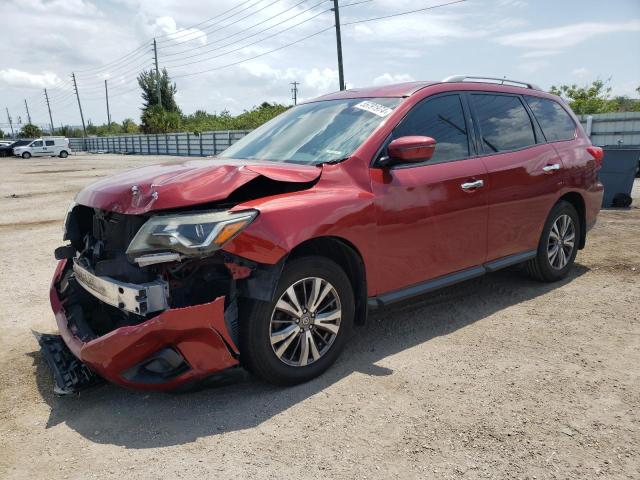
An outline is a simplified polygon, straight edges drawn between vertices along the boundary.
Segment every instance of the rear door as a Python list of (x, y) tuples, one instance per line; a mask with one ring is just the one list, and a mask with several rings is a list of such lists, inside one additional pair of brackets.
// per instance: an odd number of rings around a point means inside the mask
[(45, 144), (44, 153), (46, 155), (56, 155), (56, 150), (57, 148), (54, 140), (44, 140)]
[(422, 164), (395, 165), (391, 168), (371, 168), (371, 183), (375, 198), (377, 221), (377, 257), (380, 274), (379, 293), (385, 293), (481, 264), (486, 258), (486, 240), (488, 197), (486, 188), (487, 174), (483, 161), (479, 158), (473, 158), (474, 152), (469, 132), (471, 120), (459, 94), (449, 93), (424, 99), (413, 108), (395, 129), (390, 139), (413, 135), (430, 136), (436, 140), (437, 144), (433, 158)]
[(478, 141), (489, 176), (488, 261), (536, 250), (544, 223), (562, 185), (561, 177), (562, 163), (553, 147), (545, 142), (541, 132), (521, 97), (513, 94), (470, 92), (468, 96), (477, 129)]

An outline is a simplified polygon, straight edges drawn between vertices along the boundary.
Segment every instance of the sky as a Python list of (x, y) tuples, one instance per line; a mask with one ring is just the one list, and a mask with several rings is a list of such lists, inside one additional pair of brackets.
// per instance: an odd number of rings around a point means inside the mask
[[(43, 89), (47, 87), (54, 124), (81, 125), (78, 105), (72, 89), (71, 72), (75, 72), (85, 119), (99, 125), (107, 121), (104, 80), (108, 79), (111, 119), (119, 122), (128, 117), (139, 122), (141, 101), (135, 78), (140, 71), (153, 66), (152, 40), (157, 39), (160, 68), (166, 67), (178, 88), (176, 99), (184, 114), (203, 109), (211, 113), (229, 110), (234, 115), (265, 101), (291, 104), (291, 82), (299, 82), (299, 99), (308, 99), (339, 89), (332, 2), (324, 0), (51, 0), (0, 0), (0, 52), (0, 108), (8, 108), (15, 125), (27, 122), (25, 98), (34, 124), (49, 125)], [(467, 0), (417, 13), (361, 23), (354, 22), (447, 3), (453, 0), (340, 0), (345, 79), (349, 88), (416, 80), (439, 80), (453, 74), (470, 74), (526, 80), (546, 89), (559, 84), (585, 84), (597, 79), (609, 80), (614, 94), (638, 97), (636, 89), (640, 84), (640, 0)], [(5, 112), (0, 112), (0, 129), (10, 131)]]

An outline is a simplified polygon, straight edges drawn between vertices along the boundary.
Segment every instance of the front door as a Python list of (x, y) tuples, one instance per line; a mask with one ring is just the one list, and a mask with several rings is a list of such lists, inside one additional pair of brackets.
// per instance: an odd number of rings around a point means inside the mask
[(426, 99), (417, 104), (395, 129), (392, 138), (414, 135), (430, 136), (438, 142), (432, 159), (422, 164), (395, 165), (389, 168), (371, 168), (371, 182), (376, 204), (377, 226), (377, 260), (378, 274), (377, 289), (379, 294), (393, 291), (484, 263), (487, 251), (487, 171), (481, 159), (472, 157), (472, 146), (468, 134), (470, 121), (459, 94), (446, 94)]
[(45, 152), (45, 148), (46, 148), (43, 141), (42, 140), (38, 140), (33, 142), (30, 144), (31, 151), (31, 155), (35, 157), (36, 156), (42, 156), (46, 154)]

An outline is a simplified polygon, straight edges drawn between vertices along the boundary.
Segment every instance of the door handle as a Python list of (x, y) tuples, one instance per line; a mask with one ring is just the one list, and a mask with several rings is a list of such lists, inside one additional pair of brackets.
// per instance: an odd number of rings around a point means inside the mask
[(484, 181), (482, 180), (477, 180), (475, 181), (463, 183), (461, 184), (461, 188), (464, 190), (471, 190), (483, 187), (484, 185)]
[(558, 170), (560, 170), (561, 167), (560, 164), (555, 163), (557, 164), (547, 165), (543, 168), (544, 173), (545, 172), (552, 172)]

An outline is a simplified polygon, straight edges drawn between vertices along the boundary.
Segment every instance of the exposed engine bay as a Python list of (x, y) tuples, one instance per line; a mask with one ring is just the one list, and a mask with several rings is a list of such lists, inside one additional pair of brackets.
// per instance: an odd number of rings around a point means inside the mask
[[(131, 262), (126, 253), (128, 247), (140, 229), (150, 218), (145, 215), (127, 215), (76, 205), (70, 212), (66, 221), (66, 236), (71, 244), (55, 250), (57, 259), (67, 258), (70, 264), (59, 281), (58, 290), (64, 299), (70, 330), (84, 342), (106, 334), (120, 327), (135, 325), (152, 318), (166, 308), (179, 308), (208, 303), (219, 297), (225, 297), (225, 321), (232, 337), (235, 342), (238, 334), (237, 299), (239, 294), (251, 296), (251, 282), (245, 281), (256, 273), (256, 277), (268, 280), (273, 266), (261, 266), (253, 262), (219, 251), (202, 258), (178, 257), (177, 261), (162, 262), (140, 266)], [(123, 301), (115, 306), (99, 299), (102, 286), (92, 284), (88, 275), (84, 278), (83, 272), (89, 272), (98, 277), (107, 277), (111, 284), (123, 283), (119, 289), (122, 298), (128, 286), (161, 285), (167, 298), (143, 301), (138, 296), (135, 308)]]

